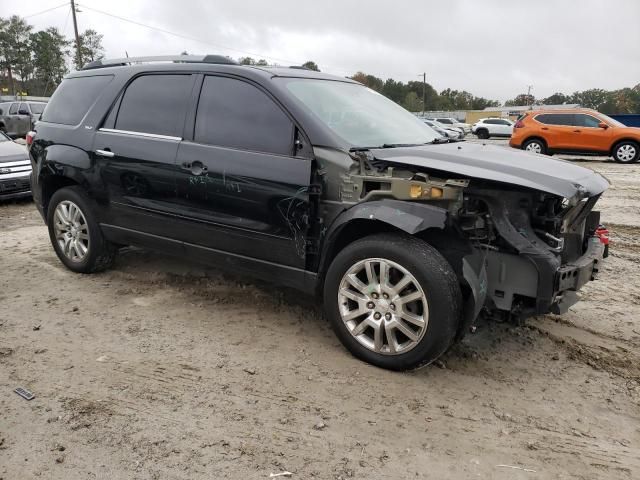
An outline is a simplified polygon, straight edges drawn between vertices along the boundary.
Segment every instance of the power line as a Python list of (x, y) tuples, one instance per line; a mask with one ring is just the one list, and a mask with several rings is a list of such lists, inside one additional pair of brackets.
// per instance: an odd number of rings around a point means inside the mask
[(45, 10), (28, 15), (21, 17), (25, 19), (29, 18), (46, 13), (68, 5), (67, 1), (64, 3), (59, 5)]
[(91, 11), (130, 23), (170, 35), (219, 48), (257, 57), (273, 60), (286, 63), (293, 65), (302, 64), (302, 62), (295, 61), (273, 57), (265, 56), (254, 52), (250, 52), (222, 45), (174, 32), (158, 27), (146, 24), (117, 15), (93, 8), (85, 5), (76, 3), (76, 5)]

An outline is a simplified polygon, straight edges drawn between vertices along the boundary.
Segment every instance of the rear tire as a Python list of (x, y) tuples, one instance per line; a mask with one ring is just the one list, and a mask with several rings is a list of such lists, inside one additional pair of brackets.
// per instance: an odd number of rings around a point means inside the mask
[(628, 141), (623, 141), (616, 145), (613, 150), (613, 158), (616, 162), (621, 163), (634, 163), (640, 161), (640, 146), (636, 142)]
[(104, 270), (112, 265), (117, 252), (117, 247), (105, 239), (90, 207), (90, 201), (80, 187), (65, 187), (55, 192), (49, 203), (47, 214), (47, 221), (50, 239), (57, 256), (66, 267), (77, 273), (92, 273)]
[(410, 235), (385, 233), (364, 238), (349, 245), (338, 254), (330, 266), (324, 282), (324, 306), (325, 312), (336, 334), (345, 347), (357, 358), (382, 368), (399, 371), (416, 368), (431, 363), (446, 351), (453, 342), (461, 317), (462, 298), (457, 278), (451, 267), (438, 251), (428, 244)]
[(480, 129), (476, 131), (476, 134), (479, 139), (488, 139), (490, 136), (488, 130), (484, 129)]
[(546, 145), (542, 140), (538, 139), (532, 139), (527, 141), (522, 145), (522, 149), (529, 152), (534, 153), (543, 154), (547, 154), (547, 149)]

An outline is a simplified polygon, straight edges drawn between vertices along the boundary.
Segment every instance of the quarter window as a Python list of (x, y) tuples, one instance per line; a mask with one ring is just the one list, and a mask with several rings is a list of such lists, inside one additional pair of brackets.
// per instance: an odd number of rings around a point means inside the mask
[(183, 129), (186, 109), (192, 85), (192, 75), (145, 75), (135, 79), (126, 89), (119, 108), (115, 124), (115, 129), (128, 131), (181, 137)]
[(100, 75), (98, 76), (84, 76), (64, 79), (55, 91), (51, 99), (47, 104), (42, 115), (42, 120), (47, 122), (70, 125), (77, 125), (87, 113), (89, 109), (95, 102), (108, 83), (112, 80), (112, 76)]
[(283, 155), (292, 155), (294, 128), (292, 121), (273, 100), (255, 86), (243, 81), (226, 77), (206, 76), (203, 83), (196, 116), (194, 138), (196, 142), (225, 147)]

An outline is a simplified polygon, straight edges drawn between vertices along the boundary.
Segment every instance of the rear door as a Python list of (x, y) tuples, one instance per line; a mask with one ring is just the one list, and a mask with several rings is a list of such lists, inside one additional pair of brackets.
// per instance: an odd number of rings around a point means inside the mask
[(28, 104), (25, 102), (19, 104), (18, 110), (17, 127), (17, 133), (20, 137), (26, 135), (31, 128), (32, 124), (31, 117), (31, 113)]
[(93, 153), (99, 173), (108, 193), (110, 209), (108, 223), (118, 227), (165, 237), (171, 237), (176, 229), (176, 155), (182, 138), (188, 103), (194, 83), (195, 74), (146, 74), (134, 78), (128, 85), (108, 116), (106, 122), (95, 134)]
[(599, 124), (603, 121), (592, 115), (579, 113), (574, 115), (574, 127), (572, 141), (572, 149), (593, 152), (608, 152), (611, 146), (612, 136), (612, 129), (599, 127)]
[(534, 120), (541, 124), (539, 131), (541, 135), (545, 140), (550, 149), (570, 150), (572, 148), (574, 131), (575, 130), (573, 114), (569, 113), (545, 113), (534, 116)]
[(6, 124), (7, 133), (12, 136), (17, 136), (19, 127), (18, 117), (18, 113), (19, 103), (17, 102), (12, 102), (9, 107), (8, 114), (5, 122)]
[(311, 176), (311, 159), (296, 155), (296, 135), (301, 134), (292, 119), (270, 94), (257, 85), (237, 77), (205, 75), (197, 101), (197, 110), (189, 137), (180, 144), (177, 160), (180, 171), (177, 187), (182, 216), (188, 220), (184, 228), (180, 230), (181, 239), (192, 244), (294, 267), (304, 267), (306, 252), (305, 244), (309, 204), (308, 190)]

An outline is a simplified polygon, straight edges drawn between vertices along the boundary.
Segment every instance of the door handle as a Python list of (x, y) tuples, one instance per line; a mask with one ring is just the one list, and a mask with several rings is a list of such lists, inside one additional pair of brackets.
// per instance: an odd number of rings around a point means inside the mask
[(548, 130), (548, 127), (541, 127), (541, 130)]
[(207, 172), (207, 168), (202, 162), (198, 161), (192, 162), (182, 162), (181, 168), (185, 170), (189, 170), (192, 174), (198, 176), (203, 174)]
[(110, 158), (112, 158), (116, 155), (114, 153), (110, 151), (110, 149), (106, 148), (108, 149), (96, 149), (95, 152), (98, 156)]
[(579, 133), (582, 131), (578, 129), (577, 130), (573, 130), (574, 133)]

